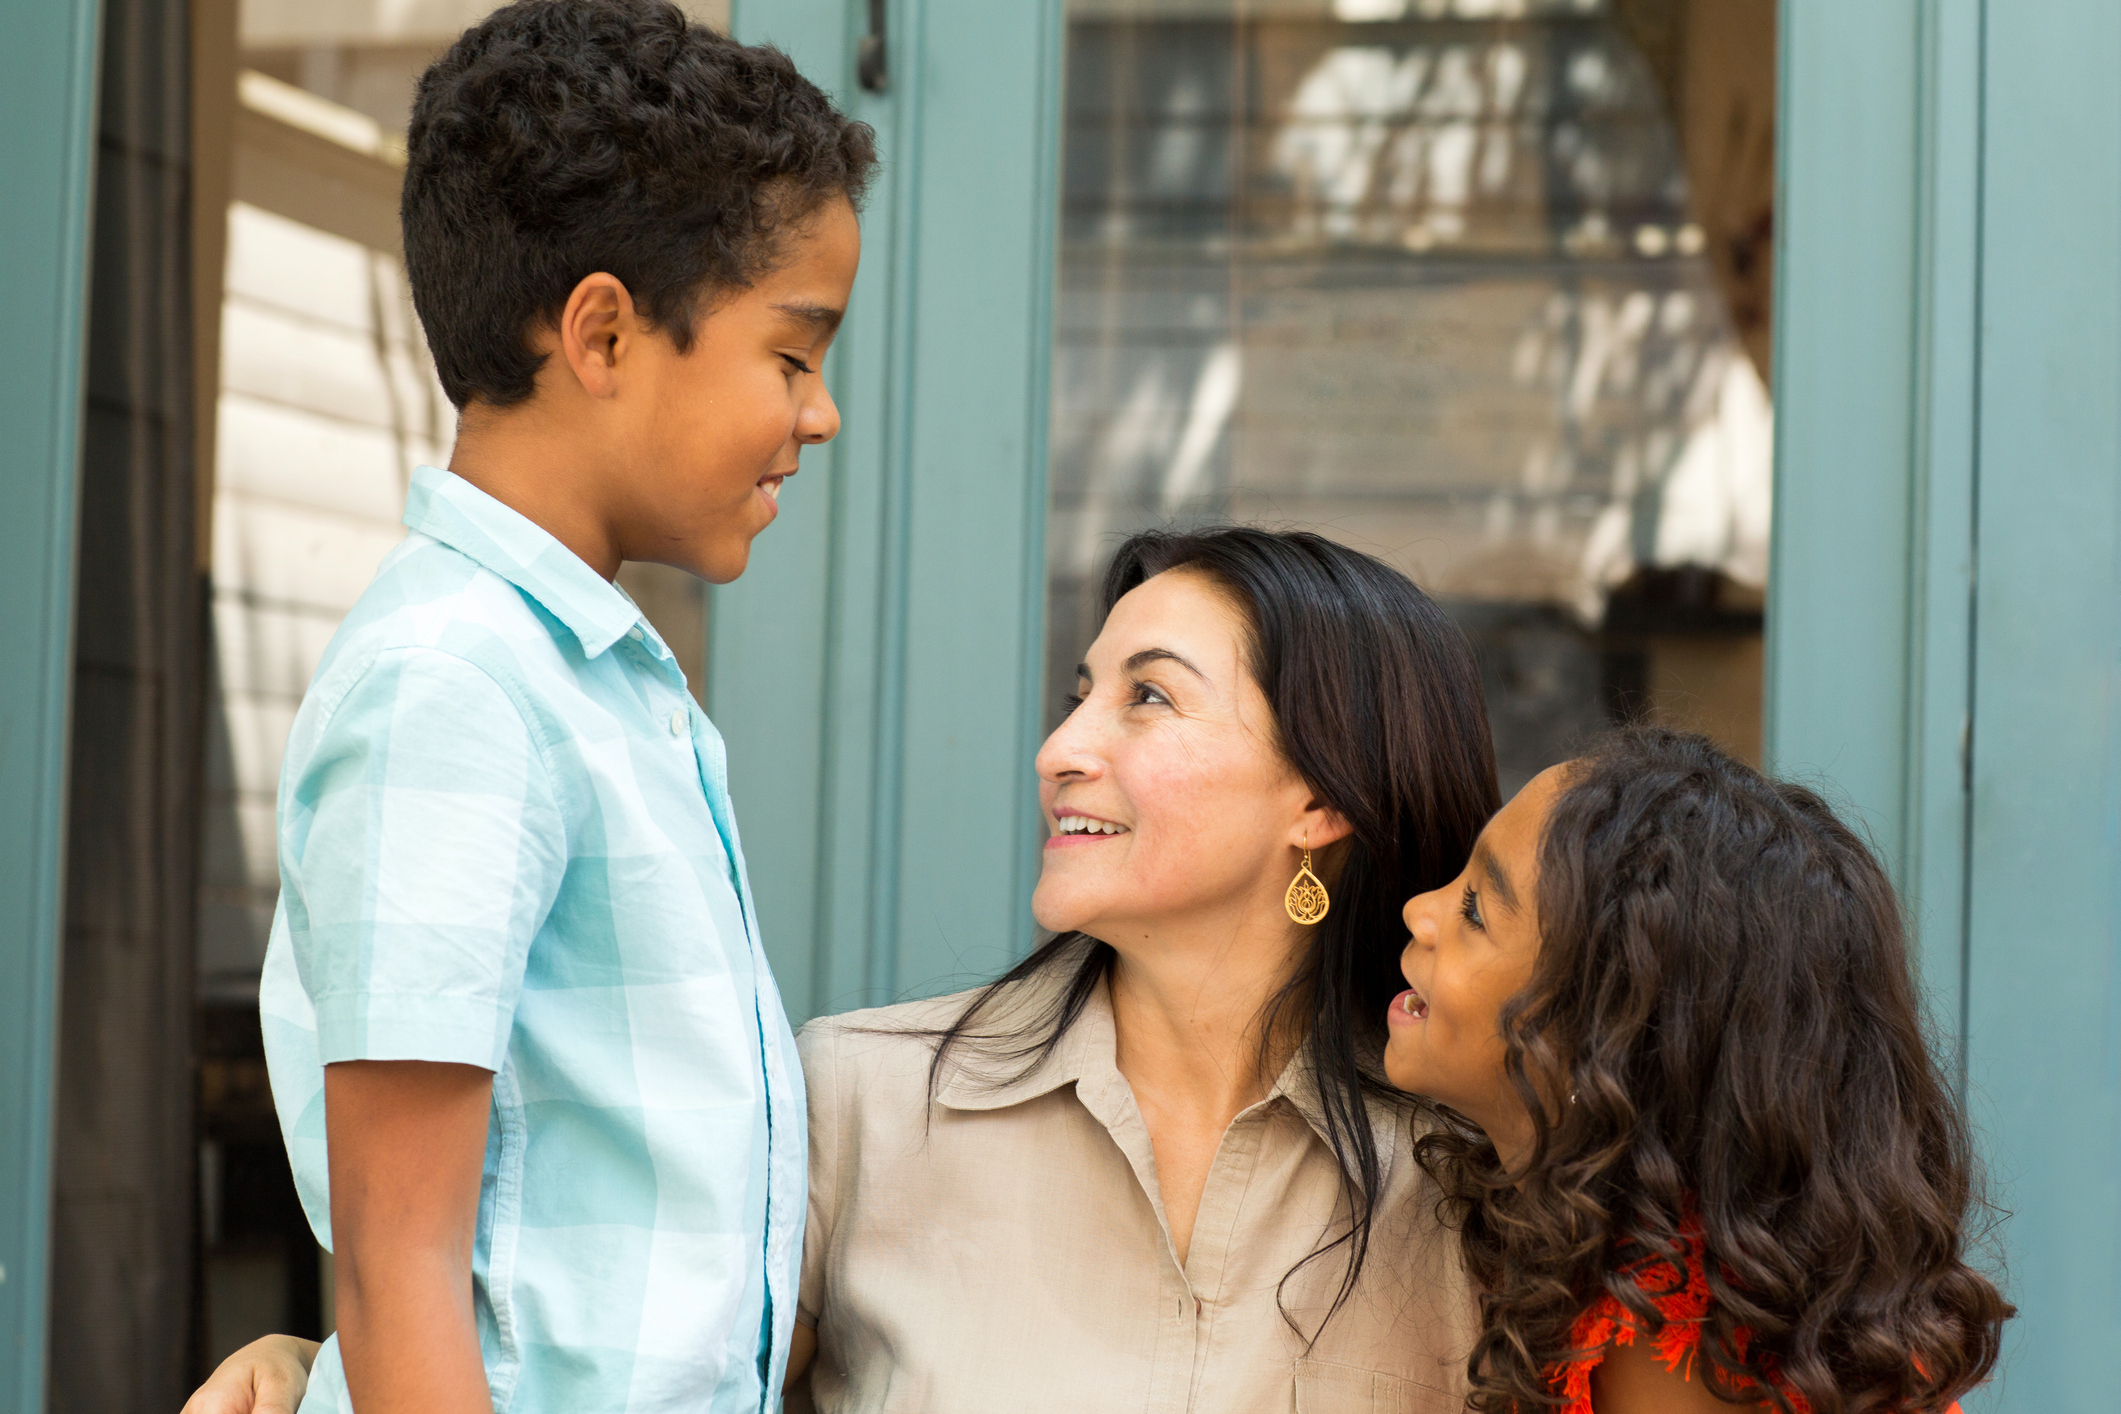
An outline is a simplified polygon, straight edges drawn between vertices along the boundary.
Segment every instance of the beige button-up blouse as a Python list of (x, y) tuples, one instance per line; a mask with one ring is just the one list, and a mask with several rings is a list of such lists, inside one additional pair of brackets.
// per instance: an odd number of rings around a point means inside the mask
[[(819, 1331), (808, 1389), (790, 1395), (791, 1411), (933, 1414), (1177, 1414), (1440, 1414), (1461, 1409), (1475, 1317), (1453, 1236), (1435, 1220), (1435, 1191), (1411, 1155), (1408, 1122), (1382, 1105), (1372, 1110), (1386, 1179), (1367, 1262), (1355, 1291), (1310, 1344), (1345, 1274), (1344, 1248), (1298, 1266), (1327, 1236), (1345, 1229), (1347, 1212), (1303, 1057), (1292, 1063), (1268, 1098), (1239, 1114), (1225, 1134), (1206, 1183), (1186, 1264), (1177, 1262), (1163, 1213), (1150, 1139), (1126, 1079), (1117, 1071), (1110, 995), (1102, 985), (1057, 1050), (1028, 1075), (997, 1085), (1011, 1068), (956, 1051), (933, 1104), (928, 1093), (931, 1040), (897, 1033), (945, 1025), (959, 1013), (963, 995), (813, 1021), (799, 1039), (809, 1089), (812, 1182), (799, 1318)], [(1043, 977), (1024, 984), (1008, 1008), (1040, 1006), (1063, 982)]]

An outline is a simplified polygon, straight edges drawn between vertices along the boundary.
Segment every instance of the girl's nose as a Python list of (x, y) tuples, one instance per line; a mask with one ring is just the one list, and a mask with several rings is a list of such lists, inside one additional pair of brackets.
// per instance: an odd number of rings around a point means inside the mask
[(1434, 945), (1437, 933), (1437, 917), (1436, 906), (1444, 891), (1436, 890), (1411, 898), (1404, 907), (1401, 915), (1415, 946), (1429, 947)]

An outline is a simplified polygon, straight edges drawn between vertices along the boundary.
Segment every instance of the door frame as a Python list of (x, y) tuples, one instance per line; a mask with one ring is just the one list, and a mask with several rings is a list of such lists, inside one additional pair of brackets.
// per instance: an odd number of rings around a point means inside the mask
[(46, 356), (21, 360), (0, 383), (0, 423), (10, 428), (6, 475), (0, 475), (0, 518), (8, 543), (0, 563), (0, 660), (11, 665), (0, 684), (0, 895), (0, 1403), (23, 1410), (42, 1410), (46, 1372), (56, 1026), (73, 647), (74, 562), (81, 444), (95, 110), (101, 14), (97, 0), (49, 0), (20, 10), (0, 56), (0, 125), (10, 136), (0, 160), (0, 181), (11, 198), (0, 206), (0, 258), (14, 281), (16, 334)]

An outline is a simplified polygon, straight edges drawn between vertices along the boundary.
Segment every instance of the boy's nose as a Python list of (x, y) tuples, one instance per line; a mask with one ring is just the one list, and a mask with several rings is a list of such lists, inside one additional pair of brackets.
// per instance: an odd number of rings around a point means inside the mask
[(798, 440), (807, 444), (818, 444), (833, 440), (840, 428), (840, 418), (835, 401), (820, 381), (815, 398), (808, 400), (799, 415), (796, 434)]

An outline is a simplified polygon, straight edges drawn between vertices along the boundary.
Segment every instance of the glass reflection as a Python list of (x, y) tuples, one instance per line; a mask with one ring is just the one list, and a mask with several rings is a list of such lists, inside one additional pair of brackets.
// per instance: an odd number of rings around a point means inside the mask
[(1684, 720), (1758, 756), (1759, 602), (1765, 580), (1771, 450), (1769, 396), (1726, 305), (1661, 77), (1645, 54), (1640, 14), (1627, 26), (1600, 0), (1073, 1), (1069, 13), (1051, 457), (1049, 684), (1057, 698), (1096, 625), (1095, 577), (1118, 538), (1145, 525), (1233, 520), (1313, 528), (1398, 563), (1451, 609), (1474, 637), (1486, 670), (1507, 791), (1613, 717), (1644, 712)]

